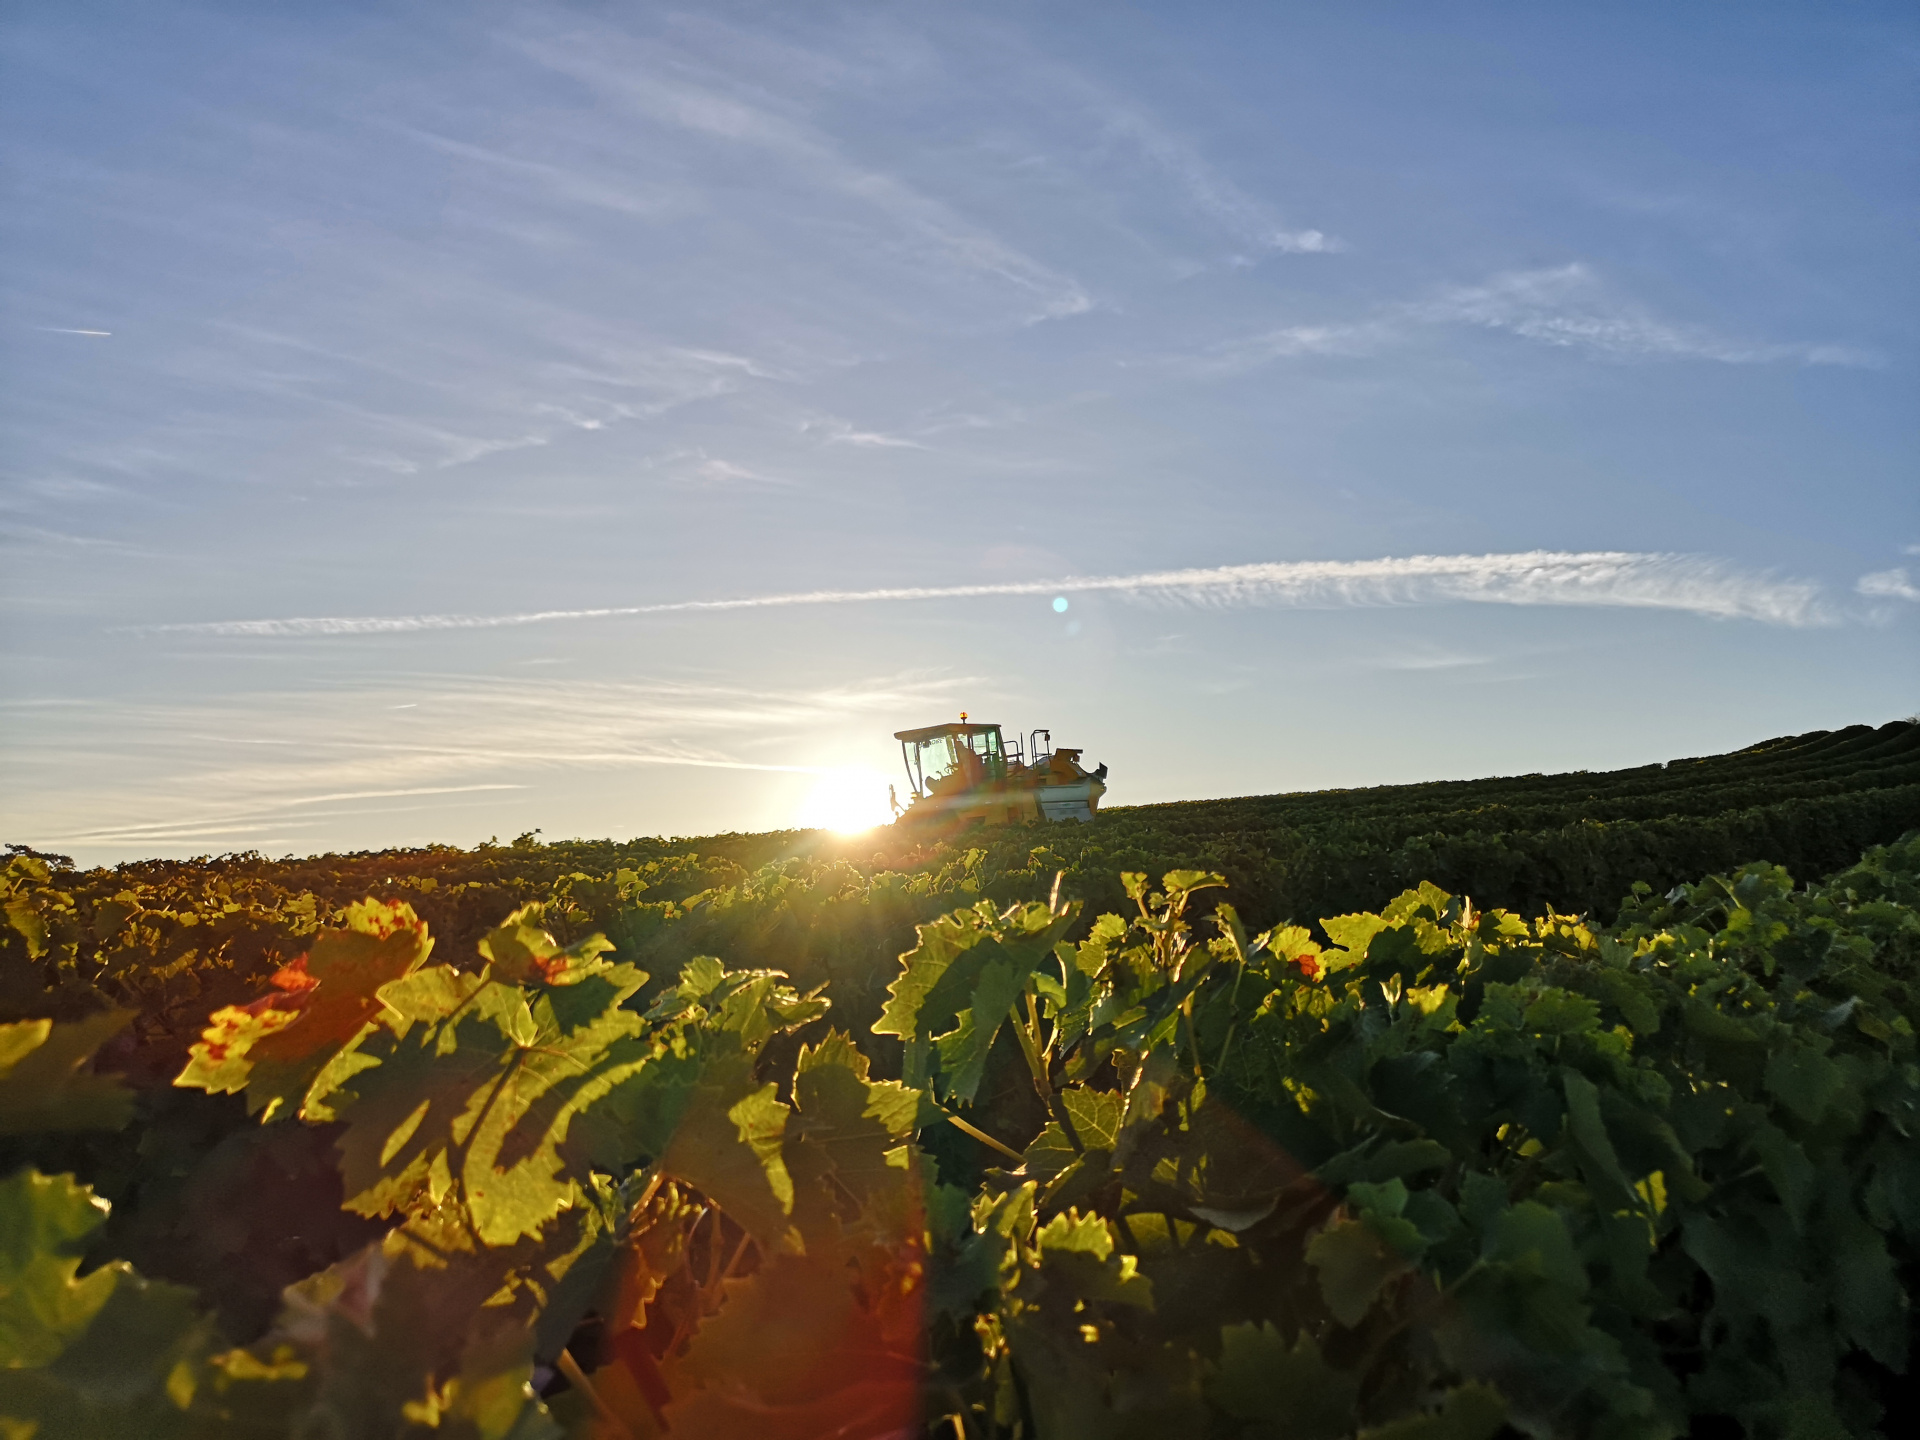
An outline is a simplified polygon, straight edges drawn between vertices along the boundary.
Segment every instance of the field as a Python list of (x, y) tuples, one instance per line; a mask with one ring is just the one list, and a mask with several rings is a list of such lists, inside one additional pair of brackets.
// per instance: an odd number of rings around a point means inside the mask
[(8, 868), (0, 980), (0, 1435), (792, 1437), (1425, 1436), (1875, 1435), (1911, 1359), (1908, 1300), (1919, 1272), (1920, 724), (1823, 732), (1641, 769), (1117, 808), (1087, 826), (1013, 827), (933, 843), (890, 832), (484, 845), (292, 859), (234, 856), (83, 872), (19, 849)]

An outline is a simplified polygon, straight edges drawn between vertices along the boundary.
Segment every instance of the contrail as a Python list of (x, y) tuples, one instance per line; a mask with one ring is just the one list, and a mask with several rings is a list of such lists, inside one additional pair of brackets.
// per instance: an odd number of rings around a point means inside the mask
[(1648, 608), (1798, 627), (1833, 623), (1816, 584), (1744, 571), (1713, 557), (1658, 553), (1534, 551), (1510, 554), (1399, 557), (1365, 561), (1291, 561), (1046, 580), (848, 590), (824, 589), (771, 595), (489, 615), (463, 614), (257, 619), (126, 627), (144, 633), (187, 633), (257, 637), (345, 636), (491, 628), (684, 612), (992, 597), (1112, 592), (1127, 598), (1224, 608), (1276, 605), (1322, 608), (1456, 603)]
[(45, 333), (52, 333), (96, 337), (110, 337), (113, 332), (103, 330), (60, 327), (41, 326), (35, 328)]

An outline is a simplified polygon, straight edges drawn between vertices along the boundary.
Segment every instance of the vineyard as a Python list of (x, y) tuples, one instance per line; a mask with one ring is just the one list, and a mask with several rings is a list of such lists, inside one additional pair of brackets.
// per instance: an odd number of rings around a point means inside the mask
[(940, 843), (805, 833), (452, 847), (275, 861), (252, 855), (83, 870), (15, 846), (0, 935), (0, 1437), (488, 1437), (1045, 1440), (1185, 1436), (1270, 1440), (1879, 1435), (1897, 1428), (1920, 1252), (1920, 724), (1805, 735), (1663, 767), (1108, 809), (1088, 826), (1010, 827)]

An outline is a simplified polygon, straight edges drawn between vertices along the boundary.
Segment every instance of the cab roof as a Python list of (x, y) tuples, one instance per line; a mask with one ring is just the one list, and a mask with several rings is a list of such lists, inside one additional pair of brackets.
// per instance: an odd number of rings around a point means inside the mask
[(894, 738), (910, 744), (948, 735), (970, 735), (999, 732), (1002, 727), (998, 724), (949, 722), (944, 724), (894, 733)]

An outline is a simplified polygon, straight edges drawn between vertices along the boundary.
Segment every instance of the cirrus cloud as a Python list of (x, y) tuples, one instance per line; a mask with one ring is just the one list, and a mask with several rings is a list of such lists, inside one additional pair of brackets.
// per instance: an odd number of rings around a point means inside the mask
[(953, 585), (814, 590), (757, 596), (666, 601), (647, 604), (493, 614), (301, 617), (193, 622), (131, 628), (147, 632), (257, 637), (344, 636), (475, 629), (688, 612), (1101, 592), (1124, 598), (1211, 607), (1286, 605), (1320, 608), (1458, 603), (1615, 607), (1681, 611), (1718, 619), (1741, 619), (1794, 627), (1833, 623), (1817, 584), (1748, 571), (1712, 557), (1657, 553), (1531, 551), (1505, 554), (1394, 557), (1361, 561), (1283, 561), (1102, 576)]

